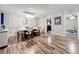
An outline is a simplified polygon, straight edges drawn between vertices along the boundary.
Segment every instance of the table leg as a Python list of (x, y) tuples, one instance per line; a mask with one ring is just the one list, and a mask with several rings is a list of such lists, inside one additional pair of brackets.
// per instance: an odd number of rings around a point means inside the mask
[(19, 32), (17, 32), (17, 40), (19, 43)]

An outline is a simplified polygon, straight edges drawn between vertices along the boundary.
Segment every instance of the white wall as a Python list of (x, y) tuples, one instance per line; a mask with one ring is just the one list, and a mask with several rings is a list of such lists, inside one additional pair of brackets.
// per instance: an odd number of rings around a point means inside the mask
[[(45, 31), (46, 33), (47, 29), (46, 26), (47, 28), (47, 23), (46, 25), (47, 21), (46, 23), (47, 18), (52, 18), (52, 33), (61, 35), (65, 35), (65, 25), (64, 27), (65, 22), (64, 15), (66, 15), (62, 13), (59, 13), (55, 14), (53, 16), (53, 14), (49, 16), (39, 18), (38, 21), (38, 27), (42, 28), (41, 29), (41, 31)], [(62, 20), (61, 25), (55, 25), (54, 22), (54, 18), (57, 17), (60, 16), (61, 16), (61, 22)]]
[[(9, 15), (9, 34), (12, 35), (18, 31), (20, 29), (25, 26), (30, 27), (36, 26), (36, 19), (27, 19), (27, 18), (23, 15), (10, 14)], [(26, 25), (25, 23), (24, 25), (24, 22), (26, 19), (28, 20)]]
[(79, 38), (79, 12), (77, 12), (78, 20), (78, 40)]
[[(40, 17), (37, 19), (28, 19), (28, 23), (25, 25), (29, 27), (36, 26), (40, 27), (41, 31), (46, 32), (47, 30), (46, 26), (47, 28), (47, 23), (46, 25), (47, 21), (46, 23), (47, 18), (52, 18), (52, 33), (53, 33), (61, 35), (65, 35), (65, 13), (59, 13), (55, 14), (53, 16), (53, 14), (49, 16), (44, 16)], [(8, 27), (8, 36), (14, 35), (17, 31), (19, 29), (23, 26), (24, 26), (24, 22), (27, 18), (23, 15), (19, 15), (15, 13), (14, 14), (12, 13), (4, 12), (5, 14), (5, 24), (7, 29)], [(54, 22), (54, 18), (60, 16), (62, 17), (61, 22), (62, 20), (62, 24), (60, 25), (55, 25)], [(79, 31), (79, 25), (78, 27), (78, 33)], [(79, 24), (79, 20), (78, 21), (78, 26)], [(77, 18), (79, 19), (79, 17)], [(78, 36), (79, 36), (79, 35), (78, 34)]]
[[(4, 21), (6, 29), (8, 29), (8, 36), (12, 36), (16, 34), (16, 32), (24, 26), (25, 26), (24, 21), (27, 19), (25, 15), (21, 14), (23, 15), (19, 14), (13, 13), (5, 11), (3, 11), (4, 13), (4, 17), (5, 23)], [(36, 26), (36, 19), (28, 19), (28, 23), (26, 25), (29, 27)]]
[(28, 18), (24, 19), (27, 20), (27, 24), (25, 24), (27, 28), (28, 27), (33, 27), (37, 25), (37, 19), (35, 18)]
[(9, 22), (8, 28), (9, 34), (8, 32), (9, 36), (14, 35), (17, 31), (19, 29), (23, 26), (24, 16), (20, 15), (13, 14), (9, 14), (8, 22)]
[[(8, 13), (4, 11), (0, 11), (0, 13), (3, 12), (4, 14), (4, 23), (6, 30), (8, 28), (9, 22), (9, 14)], [(1, 19), (1, 15), (0, 17)], [(1, 23), (0, 25), (1, 27)]]
[[(77, 30), (78, 28), (78, 18), (76, 17), (75, 19), (71, 19), (68, 17), (66, 17), (66, 29), (70, 29), (75, 30), (73, 29)], [(74, 27), (75, 27), (75, 28), (74, 29)]]
[(40, 27), (40, 31), (42, 32), (46, 32), (47, 28), (46, 30), (46, 18), (45, 17), (41, 17), (37, 19), (37, 26)]
[[(58, 34), (61, 35), (65, 35), (65, 25), (64, 27), (65, 23), (64, 15), (66, 14), (60, 13), (56, 14), (51, 17), (53, 18), (52, 21), (52, 26), (53, 24), (52, 29), (52, 33)], [(54, 18), (59, 16), (60, 16), (61, 16), (61, 25), (55, 25), (54, 22)]]

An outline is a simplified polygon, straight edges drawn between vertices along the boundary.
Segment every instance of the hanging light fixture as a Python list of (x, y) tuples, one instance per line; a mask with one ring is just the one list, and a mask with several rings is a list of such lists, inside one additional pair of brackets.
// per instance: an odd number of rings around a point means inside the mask
[(75, 16), (70, 16), (70, 19), (75, 19)]
[(23, 12), (26, 13), (26, 17), (29, 18), (34, 18), (35, 17), (34, 13), (28, 12)]

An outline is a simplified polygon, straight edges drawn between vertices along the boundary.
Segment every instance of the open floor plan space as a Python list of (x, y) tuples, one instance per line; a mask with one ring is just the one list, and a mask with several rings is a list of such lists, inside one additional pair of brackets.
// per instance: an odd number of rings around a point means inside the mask
[(78, 54), (79, 52), (79, 4), (0, 4), (0, 54)]

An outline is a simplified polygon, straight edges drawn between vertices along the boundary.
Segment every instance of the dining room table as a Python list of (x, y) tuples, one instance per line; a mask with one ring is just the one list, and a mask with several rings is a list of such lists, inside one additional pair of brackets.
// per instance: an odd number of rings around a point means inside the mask
[[(18, 42), (24, 39), (24, 31), (27, 31), (29, 29), (21, 29), (17, 30), (17, 38)], [(21, 40), (20, 38), (21, 36)]]

